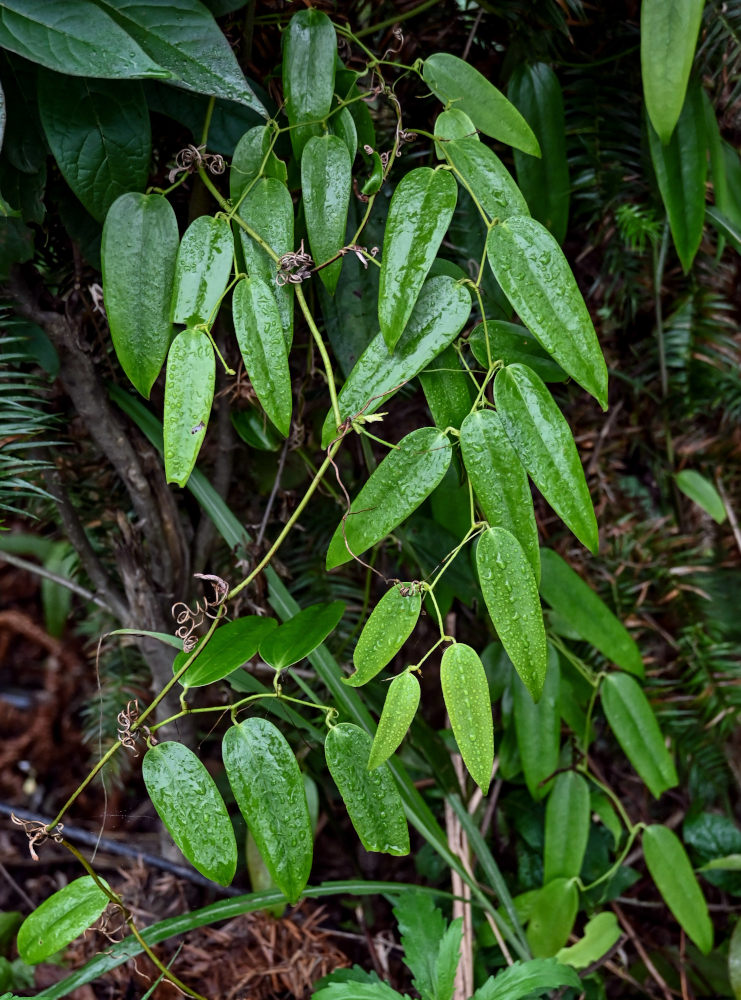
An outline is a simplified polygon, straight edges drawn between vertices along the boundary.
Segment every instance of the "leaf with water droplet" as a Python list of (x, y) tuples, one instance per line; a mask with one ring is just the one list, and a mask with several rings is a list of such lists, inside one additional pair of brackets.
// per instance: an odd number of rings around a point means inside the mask
[(169, 351), (166, 375), (163, 428), (164, 440), (165, 469), (167, 480), (184, 487), (189, 478), (204, 439), (213, 399), (215, 379), (215, 362), (212, 344), (207, 335), (199, 330), (185, 330), (174, 339)]
[(310, 138), (322, 134), (321, 122), (330, 112), (334, 90), (337, 43), (335, 30), (328, 16), (322, 12), (311, 8), (297, 12), (291, 19), (284, 36), (283, 69), (283, 86), (286, 112), (291, 129), (289, 134), (296, 159), (300, 161), (303, 149)]
[(172, 308), (174, 322), (193, 326), (207, 323), (212, 324), (219, 304), (226, 288), (233, 262), (233, 240), (230, 227), (226, 219), (201, 216), (193, 221), (184, 234), (177, 256)]
[(27, 965), (37, 965), (61, 951), (96, 921), (108, 904), (109, 898), (90, 876), (86, 875), (72, 881), (42, 902), (23, 922), (18, 930), (17, 945), (19, 956)]
[(515, 183), (509, 172), (496, 154), (476, 138), (468, 137), (448, 142), (442, 147), (446, 158), (462, 181), (471, 192), (490, 220), (497, 219), (501, 220), (514, 216), (530, 214), (525, 198)]
[[(316, 263), (320, 264), (336, 255), (344, 245), (348, 209), (352, 183), (352, 165), (346, 145), (341, 139), (333, 135), (311, 138), (306, 144), (301, 160), (301, 172), (304, 213), (311, 252)], [(342, 267), (342, 258), (318, 271), (320, 279), (331, 294), (335, 291)]]
[(461, 643), (454, 643), (445, 650), (441, 661), (440, 676), (442, 691), (453, 734), (464, 762), (469, 772), (484, 794), (488, 792), (492, 774), (494, 752), (493, 727), (490, 693), (485, 671), (479, 655), (469, 646)]
[(416, 626), (421, 610), (422, 594), (408, 583), (394, 586), (381, 598), (363, 627), (353, 654), (355, 673), (342, 679), (347, 684), (354, 687), (362, 686), (378, 674), (393, 658), (407, 640)]
[(270, 147), (271, 131), (267, 126), (261, 125), (249, 129), (240, 139), (235, 148), (230, 167), (229, 177), (231, 201), (236, 205), (247, 187), (261, 176), (273, 177), (285, 183), (287, 176), (286, 164), (277, 157)]
[(393, 679), (389, 687), (369, 757), (368, 769), (373, 770), (385, 762), (396, 750), (403, 740), (416, 713), (420, 699), (420, 686), (416, 676), (412, 672), (407, 670)]

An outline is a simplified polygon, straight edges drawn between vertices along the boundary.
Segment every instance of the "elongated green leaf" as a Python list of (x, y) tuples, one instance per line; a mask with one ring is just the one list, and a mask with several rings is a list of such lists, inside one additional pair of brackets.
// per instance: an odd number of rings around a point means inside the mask
[(345, 804), (352, 823), (365, 850), (404, 856), (409, 853), (409, 835), (401, 799), (391, 774), (386, 765), (368, 771), (368, 763), (372, 745), (371, 737), (359, 727), (350, 723), (343, 723), (333, 727), (325, 739), (325, 754), (328, 768)]
[(645, 101), (650, 119), (662, 143), (667, 144), (680, 116), (690, 73), (705, 0), (641, 0), (641, 68)]
[(95, 0), (159, 65), (171, 73), (177, 85), (196, 92), (239, 102), (267, 117), (266, 111), (247, 83), (227, 40), (211, 14), (199, 0)]
[(182, 640), (170, 634), (147, 630), (129, 629), (119, 629), (106, 633), (106, 637), (114, 635), (126, 635), (139, 636), (156, 639), (178, 650), (182, 650)]
[(474, 994), (472, 1000), (520, 1000), (524, 997), (539, 995), (559, 987), (568, 986), (579, 990), (583, 985), (574, 971), (555, 959), (549, 959), (534, 959), (524, 962), (516, 962), (485, 982)]
[(494, 381), (494, 397), (501, 420), (520, 460), (542, 494), (566, 525), (587, 548), (595, 554), (599, 543), (596, 519), (586, 480), (570, 429), (542, 380), (526, 366), (515, 364), (500, 370)]
[(728, 518), (725, 506), (721, 497), (714, 485), (710, 480), (693, 470), (683, 470), (675, 476), (677, 486), (681, 492), (711, 516), (716, 523), (721, 524)]
[(436, 989), (435, 994), (436, 1000), (452, 1000), (455, 988), (455, 979), (461, 955), (461, 948), (463, 929), (463, 917), (456, 917), (446, 930), (440, 943), (439, 949), (435, 966), (436, 982)]
[(441, 661), (440, 676), (442, 691), (453, 734), (467, 769), (484, 794), (487, 794), (492, 774), (494, 750), (491, 702), (486, 674), (479, 656), (470, 646), (456, 642), (445, 650)]
[[(506, 365), (518, 363), (523, 364), (530, 368), (545, 382), (560, 382), (568, 380), (568, 376), (563, 370), (546, 352), (526, 327), (518, 324), (488, 319), (485, 332), (483, 322), (476, 325), (469, 335), (468, 342), (474, 357), (484, 369), (489, 369), (490, 364), (498, 360), (503, 361)], [(490, 348), (487, 353), (487, 333)]]
[(621, 931), (614, 913), (610, 912), (604, 912), (598, 914), (589, 920), (585, 926), (582, 938), (572, 945), (561, 949), (557, 954), (558, 961), (578, 969), (585, 969), (608, 953), (621, 938)]
[(229, 223), (223, 218), (201, 216), (192, 222), (184, 234), (177, 257), (172, 305), (174, 322), (190, 325), (212, 324), (231, 272), (233, 259), (233, 240)]
[(46, 138), (63, 176), (81, 202), (95, 219), (102, 222), (114, 201), (122, 194), (144, 188), (147, 180), (151, 151), (151, 132), (147, 108), (140, 84), (60, 77), (47, 70), (39, 74), (39, 110)]
[(667, 749), (656, 718), (644, 693), (636, 681), (626, 674), (614, 673), (604, 679), (601, 690), (602, 703), (607, 720), (618, 742), (631, 763), (656, 799), (667, 789), (673, 787), (679, 782), (672, 758)]
[(639, 648), (626, 629), (599, 597), (565, 561), (555, 551), (543, 549), (541, 553), (541, 574), (540, 591), (542, 596), (577, 635), (594, 646), (614, 663), (640, 678), (644, 677), (644, 668)]
[(476, 141), (480, 141), (476, 128), (469, 116), (459, 109), (453, 108), (442, 112), (438, 115), (434, 126), (436, 157), (440, 160), (445, 159), (445, 149), (450, 141), (470, 137)]
[(403, 333), (441, 242), (450, 223), (457, 200), (457, 187), (454, 179), (447, 170), (419, 167), (408, 172), (396, 188), (390, 204), (384, 238), (379, 290), (379, 324), (389, 351), (393, 351)]
[(533, 955), (538, 959), (553, 956), (566, 944), (575, 920), (578, 908), (578, 889), (573, 879), (559, 878), (551, 881), (538, 892), (533, 911), (527, 930), (527, 939)]
[(519, 316), (542, 345), (568, 374), (597, 399), (603, 409), (607, 409), (607, 370), (591, 319), (567, 261), (553, 236), (537, 221), (525, 216), (515, 216), (492, 228), (487, 238), (487, 257), (496, 278)]
[(286, 105), (286, 112), (291, 129), (290, 135), (296, 160), (300, 160), (304, 147), (310, 138), (322, 134), (321, 120), (330, 112), (334, 90), (335, 66), (337, 55), (337, 41), (334, 27), (326, 14), (314, 9), (301, 10), (291, 18), (284, 39), (283, 68), (283, 87)]
[(150, 797), (157, 812), (178, 847), (191, 864), (206, 877), (222, 885), (230, 885), (235, 873), (237, 858), (237, 847), (231, 822), (226, 807), (213, 779), (196, 755), (181, 743), (164, 742), (148, 750), (142, 763), (142, 775)]
[(692, 83), (688, 89), (682, 111), (668, 145), (663, 145), (655, 131), (649, 126), (649, 144), (655, 173), (669, 220), (673, 241), (685, 273), (689, 271), (701, 241), (705, 214), (705, 184), (707, 176), (707, 148), (705, 116), (700, 83)]
[(545, 823), (544, 884), (558, 877), (577, 877), (580, 873), (587, 845), (590, 825), (590, 800), (589, 787), (583, 776), (574, 771), (567, 771), (557, 776), (547, 802)]
[(104, 302), (115, 351), (123, 370), (137, 390), (147, 399), (166, 358), (171, 336), (170, 309), (179, 237), (175, 212), (162, 195), (129, 193), (118, 198), (110, 208), (104, 225), (101, 250)]
[(211, 342), (203, 332), (186, 329), (175, 338), (169, 350), (166, 376), (164, 410), (164, 452), (167, 481), (184, 486), (191, 473), (204, 438), (213, 399), (215, 379), (215, 360)]
[(462, 369), (459, 357), (454, 347), (450, 345), (425, 369), (419, 373), (419, 377), (431, 415), (436, 426), (442, 430), (450, 427), (459, 428), (470, 411), (473, 402), (472, 383), (469, 373)]
[(246, 370), (256, 394), (268, 417), (284, 436), (289, 435), (292, 407), (291, 379), (285, 340), (281, 319), (273, 292), (259, 276), (248, 277), (237, 284), (233, 294), (232, 309), (235, 333)]
[(713, 206), (706, 206), (706, 217), (712, 224), (718, 233), (723, 237), (727, 238), (736, 251), (741, 255), (741, 224), (737, 224), (734, 220), (719, 211)]
[(422, 594), (408, 584), (394, 585), (381, 599), (372, 612), (361, 632), (353, 654), (355, 673), (342, 680), (355, 688), (365, 684), (379, 673), (393, 658), (409, 637), (416, 626), (421, 610)]
[(237, 204), (246, 188), (260, 176), (273, 177), (285, 183), (287, 175), (286, 166), (270, 149), (271, 131), (265, 126), (255, 126), (247, 131), (240, 139), (234, 151), (229, 171), (230, 195), (232, 202)]
[(547, 656), (547, 669), (541, 698), (536, 704), (529, 691), (518, 677), (514, 676), (512, 682), (513, 705), (517, 744), (527, 787), (532, 797), (537, 800), (542, 799), (553, 785), (544, 781), (558, 769), (560, 742), (560, 669), (557, 653), (549, 645)]
[[(293, 251), (294, 227), (293, 203), (286, 184), (273, 177), (265, 177), (258, 181), (245, 197), (238, 212), (241, 218), (262, 238), (278, 257)], [(289, 283), (281, 287), (276, 284), (277, 264), (266, 251), (240, 228), (239, 233), (246, 266), (251, 277), (258, 277), (273, 291), (281, 318), (287, 350), (290, 350), (293, 334), (293, 288)]]
[(408, 670), (396, 677), (390, 684), (369, 757), (368, 768), (372, 770), (386, 761), (396, 750), (403, 740), (416, 713), (420, 699), (420, 686), (416, 676)]
[(297, 901), (308, 880), (313, 856), (313, 837), (303, 779), (296, 759), (286, 739), (270, 721), (254, 717), (230, 728), (224, 736), (222, 749), (225, 768), (237, 803), (262, 858), (274, 882), (293, 904)]
[[(219, 627), (180, 680), (180, 684), (186, 689), (204, 686), (223, 679), (243, 665), (255, 655), (261, 642), (278, 624), (275, 618), (251, 615), (243, 617)], [(180, 652), (175, 658), (173, 665), (173, 673), (178, 673), (192, 653)]]
[(352, 114), (347, 107), (342, 107), (339, 111), (333, 114), (329, 121), (330, 134), (339, 138), (345, 146), (349, 154), (351, 166), (354, 161), (357, 154), (358, 144), (358, 140), (357, 129)]
[[(312, 254), (316, 263), (320, 264), (336, 255), (345, 243), (345, 233), (352, 182), (350, 155), (343, 140), (333, 135), (326, 135), (321, 137), (312, 137), (306, 144), (301, 160), (301, 172), (305, 221)], [(341, 258), (318, 272), (323, 284), (332, 295), (335, 291), (342, 267)]]
[(452, 54), (439, 52), (426, 59), (423, 66), (423, 76), (426, 83), (441, 102), (467, 114), (478, 129), (491, 137), (538, 157), (540, 152), (537, 140), (531, 129), (520, 113), (495, 86), (473, 67)]
[(27, 965), (35, 965), (55, 955), (81, 934), (97, 920), (109, 902), (108, 897), (91, 876), (87, 875), (74, 880), (45, 900), (25, 919), (18, 930), (17, 944), (19, 956)]
[(490, 527), (480, 538), (476, 552), (477, 571), (487, 609), (499, 637), (517, 672), (535, 700), (540, 699), (546, 674), (547, 650), (542, 612), (535, 577), (524, 550), (515, 536), (504, 527)]
[(281, 670), (303, 659), (316, 649), (335, 628), (341, 619), (346, 606), (341, 600), (327, 604), (315, 604), (303, 610), (268, 634), (259, 647), (260, 656), (276, 670)]
[(446, 436), (435, 428), (423, 427), (408, 434), (383, 460), (357, 495), (347, 516), (341, 521), (330, 542), (326, 563), (328, 569), (332, 569), (360, 555), (372, 545), (380, 541), (411, 514), (441, 481), (451, 460), (451, 446)]
[(708, 954), (713, 946), (713, 927), (704, 897), (695, 877), (690, 861), (681, 842), (675, 833), (665, 826), (652, 825), (643, 830), (642, 845), (647, 867), (652, 878), (668, 907), (687, 934), (703, 954)]
[(477, 498), (485, 517), (491, 526), (505, 528), (518, 540), (526, 555), (536, 581), (540, 578), (540, 561), (537, 530), (527, 474), (510, 442), (498, 414), (491, 410), (479, 410), (469, 415), (461, 425), (460, 438), (464, 464)]
[(471, 192), (490, 220), (503, 220), (513, 216), (530, 214), (525, 198), (507, 170), (495, 153), (478, 140), (478, 137), (466, 137), (445, 143), (442, 148), (446, 158)]
[[(418, 374), (452, 342), (463, 327), (471, 311), (471, 299), (468, 290), (446, 274), (428, 279), (424, 285), (402, 335), (391, 355), (381, 332), (376, 335), (358, 360), (339, 394), (338, 401), (342, 420), (361, 412), (367, 415), (386, 405), (390, 395), (404, 383)], [(322, 429), (322, 446), (327, 448), (337, 433), (331, 411)]]
[(5, 0), (0, 11), (0, 46), (52, 70), (69, 75), (120, 79), (140, 77), (169, 78), (171, 73), (150, 59), (134, 40), (101, 10), (86, 0), (67, 0), (62, 4), (50, 3), (46, 0)]

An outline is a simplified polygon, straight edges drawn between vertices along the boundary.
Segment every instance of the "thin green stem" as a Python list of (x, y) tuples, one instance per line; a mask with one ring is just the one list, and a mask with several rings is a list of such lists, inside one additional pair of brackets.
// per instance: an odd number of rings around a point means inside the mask
[(61, 820), (70, 806), (120, 748), (121, 744), (116, 741), (97, 763), (93, 767), (86, 777), (66, 801), (57, 815), (46, 827), (47, 831), (51, 831)]
[(338, 429), (342, 423), (338, 402), (336, 388), (330, 359), (322, 337), (306, 302), (301, 285), (296, 285), (296, 298), (312, 334), (322, 359), (326, 375), (335, 422)]
[(406, 669), (416, 671), (420, 669), (422, 665), (443, 642), (452, 642), (456, 641), (451, 636), (441, 635), (441, 636), (416, 664), (412, 665)]
[(430, 590), (435, 587), (442, 576), (447, 570), (457, 556), (461, 549), (478, 534), (483, 532), (488, 526), (486, 522), (475, 522), (458, 545), (444, 558), (442, 567), (432, 582), (425, 586)]
[(210, 97), (207, 107), (201, 137), (201, 145), (206, 146), (215, 104), (215, 96)]
[(432, 588), (429, 585), (424, 587), (426, 595), (429, 595), (434, 607), (438, 623), (441, 638), (441, 642), (445, 635), (445, 631), (442, 616)]
[(217, 189), (202, 166), (199, 166), (198, 171), (199, 176), (206, 187), (228, 217), (238, 224), (270, 257), (275, 263), (279, 263), (280, 257), (267, 242), (238, 215), (225, 197)]
[(609, 880), (615, 872), (617, 872), (627, 856), (637, 835), (643, 827), (645, 825), (640, 823), (633, 827), (630, 827), (626, 844), (622, 852), (609, 869), (593, 882), (588, 885), (584, 886), (579, 878), (577, 882), (582, 892), (587, 892), (599, 885), (603, 882)]
[(575, 769), (579, 771), (608, 797), (615, 807), (623, 823), (628, 831), (632, 831), (640, 827), (640, 823), (635, 828), (620, 799), (610, 787), (599, 780), (589, 771), (587, 762), (586, 761)]

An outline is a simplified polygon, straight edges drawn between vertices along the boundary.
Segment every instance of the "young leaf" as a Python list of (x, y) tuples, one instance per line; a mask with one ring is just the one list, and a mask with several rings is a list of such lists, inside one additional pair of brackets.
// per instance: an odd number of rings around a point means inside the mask
[(200, 216), (192, 222), (184, 234), (177, 257), (172, 305), (174, 322), (194, 326), (200, 324), (211, 325), (227, 285), (233, 262), (233, 240), (229, 223), (223, 218)]
[(212, 344), (204, 332), (194, 330), (186, 330), (176, 336), (169, 350), (166, 376), (164, 410), (164, 450), (167, 481), (176, 483), (182, 487), (188, 481), (204, 438), (213, 399), (215, 379), (215, 362)]
[(442, 430), (448, 427), (460, 428), (461, 424), (470, 411), (473, 402), (472, 383), (469, 374), (462, 369), (459, 357), (453, 345), (449, 345), (430, 365), (419, 373), (419, 377), (431, 415), (436, 426)]
[[(404, 383), (414, 377), (431, 362), (453, 341), (468, 319), (471, 309), (471, 299), (469, 291), (446, 274), (430, 278), (425, 282), (403, 333), (391, 355), (381, 332), (376, 335), (358, 360), (340, 391), (338, 399), (340, 414), (343, 420), (360, 412), (367, 416), (387, 404), (390, 395)], [(327, 447), (337, 433), (331, 410), (322, 428), (322, 447)]]
[(513, 708), (517, 744), (526, 784), (531, 796), (537, 801), (543, 798), (553, 785), (544, 781), (558, 769), (560, 742), (560, 667), (557, 653), (549, 645), (547, 657), (547, 669), (541, 699), (535, 704), (530, 693), (518, 676), (514, 676), (512, 682)]
[(175, 213), (167, 200), (161, 194), (144, 195), (132, 192), (118, 197), (108, 212), (103, 230), (101, 252), (104, 302), (115, 351), (123, 370), (140, 394), (147, 398), (167, 356), (171, 333), (170, 311), (179, 237)]
[(578, 890), (574, 880), (566, 878), (558, 878), (545, 885), (538, 893), (526, 934), (527, 940), (534, 957), (539, 958), (554, 956), (566, 943), (573, 927), (578, 908)]
[(290, 136), (296, 160), (300, 161), (304, 147), (310, 138), (322, 134), (322, 126), (318, 123), (330, 113), (334, 90), (335, 70), (337, 55), (337, 41), (334, 27), (326, 14), (314, 9), (301, 10), (291, 18), (284, 39), (283, 70), (283, 86), (288, 120), (291, 127)]
[(590, 826), (590, 800), (589, 787), (583, 776), (574, 771), (566, 771), (556, 777), (547, 802), (545, 824), (544, 870), (543, 880), (545, 884), (558, 877), (579, 877), (586, 850)]
[(440, 943), (435, 969), (436, 981), (435, 1000), (452, 1000), (454, 994), (456, 974), (460, 960), (460, 952), (463, 929), (463, 916), (454, 919), (446, 930)]
[(653, 126), (663, 144), (667, 144), (678, 121), (684, 100), (702, 16), (704, 0), (641, 0), (641, 68), (645, 102)]
[(352, 503), (349, 514), (341, 521), (330, 542), (326, 560), (327, 569), (332, 569), (347, 562), (381, 540), (406, 519), (423, 501), (441, 481), (451, 461), (451, 446), (446, 436), (434, 427), (422, 427), (405, 436), (385, 457), (362, 488)]
[(304, 609), (268, 634), (260, 644), (259, 651), (262, 658), (278, 672), (303, 659), (316, 649), (337, 626), (345, 610), (345, 604), (341, 600), (326, 604), (316, 604)]
[(520, 1000), (524, 997), (539, 996), (548, 991), (567, 986), (579, 990), (583, 987), (578, 976), (573, 970), (562, 964), (554, 958), (548, 959), (534, 959), (523, 962), (516, 962), (488, 979), (474, 994), (472, 1000)]
[(590, 316), (567, 261), (553, 236), (535, 219), (523, 215), (512, 217), (492, 228), (487, 238), (486, 251), (492, 271), (518, 315), (543, 346), (569, 375), (598, 400), (604, 411), (607, 407), (607, 369)]
[(286, 438), (289, 434), (292, 408), (291, 378), (284, 334), (280, 316), (273, 292), (259, 276), (246, 278), (238, 283), (233, 293), (232, 310), (235, 333), (242, 357), (253, 388), (269, 419)]
[[(468, 342), (472, 352), (480, 365), (487, 370), (494, 361), (501, 360), (506, 365), (518, 363), (529, 367), (545, 382), (567, 382), (568, 376), (540, 345), (527, 328), (519, 324), (504, 321), (488, 319), (485, 332), (483, 322), (476, 325), (469, 335)], [(487, 333), (490, 347), (487, 353)]]
[(114, 201), (124, 193), (143, 189), (147, 182), (151, 152), (151, 132), (148, 110), (140, 84), (59, 76), (49, 71), (40, 71), (38, 95), (40, 117), (49, 146), (66, 181), (87, 210), (97, 221), (102, 222)]
[(446, 158), (487, 215), (490, 221), (494, 219), (502, 220), (513, 216), (530, 214), (525, 198), (507, 170), (495, 153), (478, 140), (478, 136), (458, 139), (445, 143), (442, 148)]
[(441, 661), (440, 678), (443, 695), (452, 730), (463, 761), (472, 777), (485, 795), (488, 791), (492, 774), (494, 750), (492, 713), (490, 693), (485, 671), (479, 656), (470, 646), (456, 642), (445, 650)]
[(391, 200), (384, 237), (379, 290), (379, 324), (389, 351), (392, 352), (403, 333), (423, 284), (453, 215), (457, 198), (457, 187), (454, 179), (447, 170), (419, 167), (408, 172), (398, 185)]
[(489, 614), (500, 639), (517, 672), (535, 700), (540, 699), (546, 674), (547, 650), (542, 612), (535, 577), (522, 546), (511, 532), (502, 527), (491, 527), (480, 537), (476, 552), (476, 564), (482, 592)]
[(582, 938), (572, 945), (561, 949), (556, 956), (559, 962), (569, 965), (577, 969), (585, 969), (606, 955), (620, 939), (621, 931), (614, 913), (610, 912), (602, 912), (591, 918), (585, 926)]
[(644, 666), (638, 646), (622, 624), (592, 589), (557, 553), (549, 549), (542, 549), (541, 554), (541, 572), (540, 593), (564, 622), (582, 639), (589, 642), (615, 664), (640, 678), (644, 677)]
[(223, 740), (222, 751), (225, 768), (234, 796), (273, 881), (293, 904), (297, 901), (308, 880), (313, 856), (313, 837), (303, 780), (297, 761), (286, 739), (272, 723), (264, 719), (253, 717), (227, 730)]
[(408, 829), (401, 798), (387, 764), (369, 772), (368, 765), (372, 742), (369, 734), (352, 723), (342, 723), (331, 728), (325, 740), (325, 754), (328, 768), (344, 802), (353, 825), (365, 850), (401, 856), (408, 854), (410, 849)]
[(207, 878), (225, 886), (231, 883), (236, 870), (237, 850), (233, 828), (223, 800), (213, 779), (196, 755), (184, 745), (174, 742), (164, 742), (146, 751), (142, 766), (142, 774), (148, 793), (157, 812), (178, 847), (191, 864)]
[(633, 678), (624, 673), (612, 673), (604, 679), (601, 690), (602, 703), (608, 723), (622, 749), (641, 778), (655, 797), (659, 798), (664, 791), (679, 783), (672, 758), (666, 746), (654, 713), (643, 691)]
[(497, 408), (506, 432), (520, 460), (542, 494), (566, 525), (587, 548), (596, 554), (599, 539), (595, 514), (585, 477), (572, 435), (568, 425), (542, 380), (524, 365), (515, 364), (502, 369), (497, 373), (494, 384), (494, 396)]
[(343, 679), (344, 683), (354, 687), (362, 686), (373, 678), (390, 662), (412, 633), (417, 623), (421, 610), (422, 594), (415, 589), (403, 594), (402, 589), (408, 590), (410, 585), (406, 584), (392, 587), (381, 599), (372, 612), (361, 632), (353, 654), (355, 673)]
[(444, 919), (440, 911), (435, 905), (430, 895), (414, 890), (401, 892), (393, 909), (393, 913), (398, 923), (399, 937), (404, 950), (403, 961), (412, 974), (412, 984), (421, 996), (427, 998), (435, 997), (437, 982), (437, 963), (441, 943), (446, 930)]
[[(352, 163), (346, 146), (342, 139), (332, 135), (311, 138), (306, 144), (301, 160), (301, 171), (304, 212), (310, 247), (315, 263), (320, 264), (335, 256), (344, 245), (348, 210), (352, 184)], [(335, 291), (342, 267), (342, 258), (318, 271), (320, 279), (331, 294)]]
[(695, 877), (691, 864), (682, 843), (673, 831), (662, 825), (650, 825), (644, 831), (642, 837), (643, 852), (650, 875), (670, 910), (687, 934), (703, 954), (708, 954), (713, 946), (713, 927), (704, 897)]
[(517, 539), (526, 555), (537, 583), (540, 576), (540, 561), (537, 530), (531, 493), (527, 475), (505, 431), (498, 413), (491, 410), (479, 410), (466, 417), (460, 429), (460, 440), (464, 464), (477, 498), (485, 517), (491, 526), (505, 528)]
[(726, 520), (727, 514), (724, 502), (714, 485), (710, 480), (694, 470), (683, 470), (676, 475), (675, 480), (678, 488), (681, 492), (705, 511), (716, 523), (721, 524)]
[(247, 131), (240, 139), (235, 148), (229, 170), (230, 198), (235, 205), (239, 202), (244, 191), (261, 176), (272, 177), (284, 183), (287, 177), (286, 165), (270, 149), (271, 131), (265, 126), (255, 126)]
[(108, 905), (109, 898), (90, 876), (86, 875), (74, 880), (45, 900), (24, 920), (18, 931), (17, 941), (18, 955), (28, 965), (35, 965), (57, 954), (95, 922)]
[(495, 86), (473, 67), (451, 53), (438, 52), (426, 59), (423, 66), (423, 76), (426, 83), (443, 104), (449, 104), (468, 115), (478, 129), (491, 137), (535, 156), (540, 156), (540, 151), (537, 140), (530, 127), (520, 113)]
[[(263, 616), (252, 615), (243, 617), (220, 626), (181, 679), (180, 683), (185, 689), (205, 686), (223, 679), (232, 673), (252, 658), (257, 651), (260, 643), (277, 625), (276, 619)], [(192, 654), (181, 651), (175, 658), (173, 664), (173, 673), (177, 673)]]
[(396, 750), (403, 740), (416, 713), (420, 699), (420, 685), (415, 675), (409, 671), (405, 671), (395, 677), (390, 684), (369, 757), (368, 768), (372, 770), (386, 761)]

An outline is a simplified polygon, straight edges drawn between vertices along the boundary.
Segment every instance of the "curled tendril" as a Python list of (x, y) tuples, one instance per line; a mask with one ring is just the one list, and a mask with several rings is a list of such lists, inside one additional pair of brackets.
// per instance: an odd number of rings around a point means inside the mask
[(169, 183), (173, 183), (180, 173), (193, 173), (201, 166), (205, 167), (210, 173), (216, 175), (224, 173), (225, 163), (223, 156), (219, 154), (212, 154), (205, 152), (205, 145), (197, 146), (190, 144), (176, 153), (175, 166), (168, 174)]
[(375, 257), (379, 252), (379, 246), (374, 246), (369, 251), (366, 247), (356, 244), (351, 244), (341, 249), (339, 253), (343, 256), (350, 252), (354, 253), (366, 271), (368, 267), (368, 256)]
[(214, 619), (219, 617), (220, 609), (227, 597), (229, 590), (229, 586), (227, 582), (216, 575), (195, 573), (194, 577), (210, 582), (215, 590), (213, 599), (204, 598), (203, 602), (197, 601), (194, 610), (183, 602), (176, 602), (171, 609), (171, 613), (178, 627), (175, 633), (183, 642), (183, 650), (187, 653), (194, 649), (199, 638), (193, 634), (196, 628), (203, 624), (205, 618)]
[(279, 268), (275, 283), (281, 286), (288, 284), (299, 284), (311, 276), (311, 269), (314, 262), (310, 254), (306, 253), (304, 247), (304, 241), (302, 240), (298, 251), (284, 254), (279, 260)]
[(34, 846), (42, 846), (49, 838), (56, 843), (62, 843), (63, 839), (62, 834), (63, 824), (59, 823), (53, 830), (48, 830), (46, 826), (41, 822), (21, 819), (11, 812), (11, 821), (22, 828), (29, 840), (29, 849), (31, 857), (35, 861), (40, 860)]
[(134, 756), (138, 756), (138, 749), (135, 741), (137, 736), (144, 735), (152, 745), (157, 745), (157, 740), (147, 726), (141, 726), (137, 732), (132, 732), (132, 726), (138, 718), (139, 714), (138, 700), (128, 701), (126, 709), (120, 712), (117, 717), (118, 727), (118, 739), (122, 746), (133, 752)]

